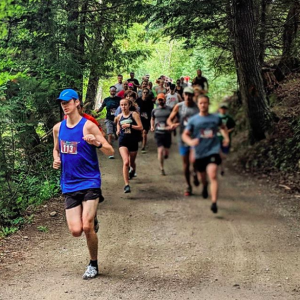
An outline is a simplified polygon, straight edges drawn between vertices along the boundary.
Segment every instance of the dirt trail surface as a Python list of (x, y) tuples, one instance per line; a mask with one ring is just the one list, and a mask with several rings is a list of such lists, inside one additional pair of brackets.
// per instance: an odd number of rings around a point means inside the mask
[[(99, 206), (100, 230), (98, 234), (100, 240), (99, 257), (101, 275), (94, 280), (84, 281), (81, 277), (88, 262), (88, 255), (84, 236), (74, 239), (68, 232), (64, 218), (62, 199), (55, 199), (40, 208), (34, 223), (0, 243), (0, 300), (17, 299), (158, 299), (265, 299), (300, 299), (300, 261), (299, 198), (293, 195), (281, 194), (257, 180), (252, 180), (227, 171), (226, 176), (221, 179), (221, 193), (219, 203), (219, 212), (216, 216), (210, 212), (210, 200), (205, 200), (200, 196), (201, 188), (194, 188), (195, 195), (188, 198), (182, 196), (184, 188), (180, 157), (174, 144), (170, 159), (166, 163), (167, 177), (160, 176), (153, 139), (151, 140), (148, 154), (138, 154), (138, 176), (131, 182), (132, 194), (124, 194), (121, 172), (121, 159), (117, 153), (115, 160), (109, 160), (100, 154), (103, 185), (103, 191), (106, 201)], [(48, 232), (37, 231), (37, 225), (48, 227)], [(54, 210), (59, 214), (50, 218), (49, 213)]]

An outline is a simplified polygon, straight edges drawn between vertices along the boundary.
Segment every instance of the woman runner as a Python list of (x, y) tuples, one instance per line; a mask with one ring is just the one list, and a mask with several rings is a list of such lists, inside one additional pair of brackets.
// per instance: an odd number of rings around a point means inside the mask
[[(123, 161), (123, 176), (125, 184), (124, 189), (124, 193), (130, 193), (131, 191), (129, 184), (129, 177), (131, 180), (134, 176), (136, 168), (135, 160), (137, 155), (138, 148), (138, 144), (140, 133), (143, 129), (140, 117), (138, 113), (130, 111), (131, 101), (128, 99), (122, 99), (120, 103), (122, 113), (118, 115), (117, 120), (117, 133), (119, 137), (119, 151)], [(131, 170), (129, 174), (129, 167), (131, 167)]]

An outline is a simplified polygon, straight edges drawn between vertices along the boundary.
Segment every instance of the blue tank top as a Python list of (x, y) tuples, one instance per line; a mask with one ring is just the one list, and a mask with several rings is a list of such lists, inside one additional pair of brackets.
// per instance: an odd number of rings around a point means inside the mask
[(62, 193), (66, 193), (93, 188), (101, 188), (101, 179), (96, 148), (83, 140), (83, 128), (88, 119), (82, 118), (76, 126), (72, 128), (67, 127), (67, 120), (62, 121), (60, 127), (58, 139), (59, 143), (60, 155), (62, 171), (61, 174), (61, 185)]

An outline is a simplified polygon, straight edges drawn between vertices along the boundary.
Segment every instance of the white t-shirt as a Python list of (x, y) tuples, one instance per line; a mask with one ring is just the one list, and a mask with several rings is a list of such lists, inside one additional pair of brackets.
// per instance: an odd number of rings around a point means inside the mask
[(168, 95), (167, 93), (166, 100), (166, 105), (172, 108), (178, 103), (179, 103), (179, 98), (177, 93), (176, 92), (173, 96), (170, 92)]

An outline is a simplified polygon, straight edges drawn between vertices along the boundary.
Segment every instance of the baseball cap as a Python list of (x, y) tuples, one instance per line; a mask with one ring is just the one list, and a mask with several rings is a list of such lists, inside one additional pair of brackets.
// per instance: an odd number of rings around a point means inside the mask
[(157, 95), (157, 99), (164, 99), (165, 101), (165, 95), (166, 94), (160, 93)]
[(194, 89), (193, 88), (188, 86), (189, 87), (185, 87), (183, 92), (186, 93), (194, 94)]
[(219, 108), (224, 108), (228, 109), (228, 104), (226, 103), (221, 103), (219, 106)]
[(70, 101), (72, 99), (79, 99), (78, 93), (74, 90), (72, 89), (66, 89), (62, 91), (57, 99), (58, 100), (66, 101)]

